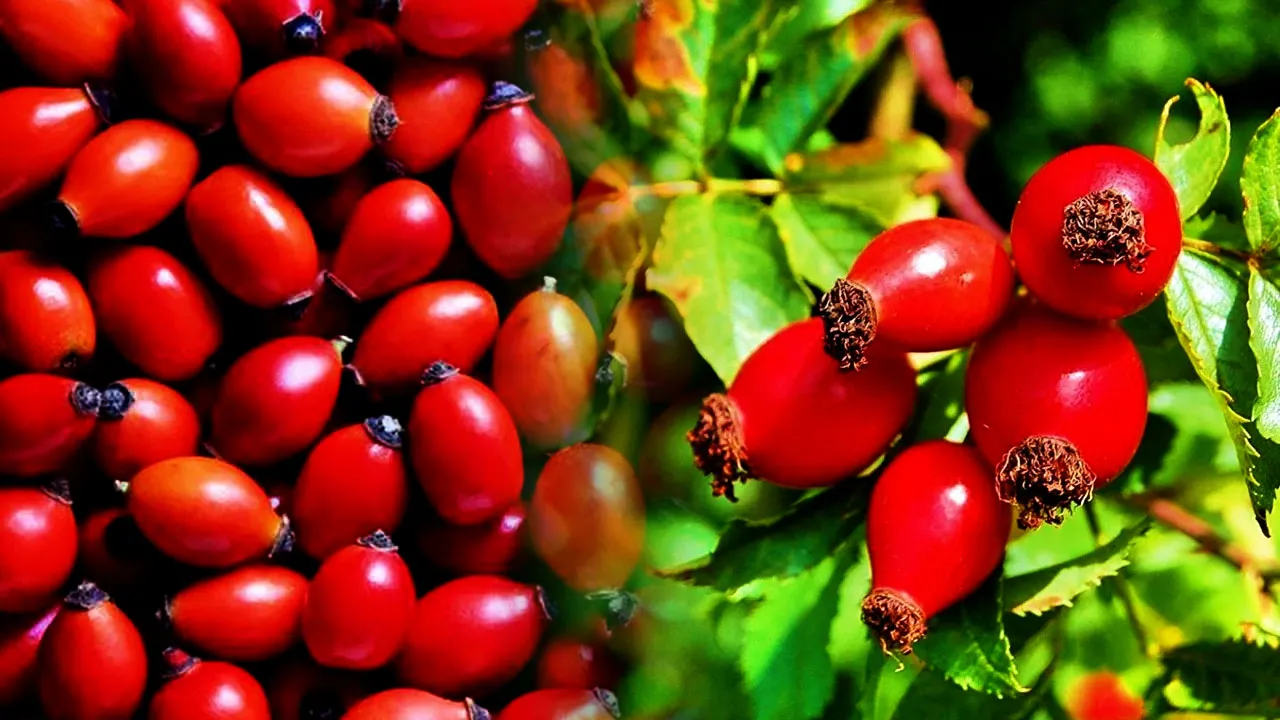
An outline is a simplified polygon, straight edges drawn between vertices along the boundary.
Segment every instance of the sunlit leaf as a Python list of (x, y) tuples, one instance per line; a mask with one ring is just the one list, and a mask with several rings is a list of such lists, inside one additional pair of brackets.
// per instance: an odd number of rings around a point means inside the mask
[(807, 0), (796, 5), (791, 11), (777, 13), (770, 25), (761, 57), (762, 67), (772, 70), (784, 59), (805, 49), (803, 44), (815, 33), (834, 27), (856, 12), (863, 10), (872, 4), (872, 0)]
[(1030, 574), (1007, 578), (1005, 582), (1005, 602), (1010, 612), (1020, 615), (1032, 614), (1039, 615), (1057, 607), (1070, 606), (1077, 596), (1100, 585), (1103, 579), (1115, 575), (1129, 563), (1129, 554), (1135, 541), (1150, 529), (1150, 521), (1144, 520), (1125, 530), (1112, 540), (1084, 556)]
[(1203, 205), (1215, 187), (1228, 159), (1230, 148), (1230, 126), (1223, 99), (1208, 85), (1189, 78), (1185, 84), (1191, 89), (1199, 108), (1200, 120), (1196, 135), (1186, 143), (1172, 146), (1165, 140), (1164, 135), (1172, 108), (1179, 98), (1175, 96), (1166, 103), (1157, 133), (1155, 153), (1155, 162), (1169, 179), (1177, 194), (1182, 218), (1191, 218)]
[(1025, 692), (1016, 677), (1014, 660), (1003, 624), (1002, 580), (1000, 572), (996, 572), (978, 589), (968, 597), (930, 620), (927, 637), (915, 646), (915, 651), (928, 667), (942, 673), (960, 687), (1000, 696)]
[(792, 267), (805, 280), (823, 291), (829, 290), (836, 279), (847, 275), (855, 257), (885, 226), (858, 209), (832, 206), (813, 196), (787, 194), (779, 195), (772, 206), (772, 214)]
[(1244, 198), (1244, 226), (1250, 245), (1258, 255), (1268, 253), (1280, 245), (1280, 111), (1261, 125), (1252, 139), (1244, 159), (1241, 181), (1241, 187)]
[(1280, 289), (1255, 269), (1250, 272), (1248, 297), (1250, 344), (1257, 362), (1258, 392), (1252, 416), (1261, 435), (1272, 441), (1280, 441)]

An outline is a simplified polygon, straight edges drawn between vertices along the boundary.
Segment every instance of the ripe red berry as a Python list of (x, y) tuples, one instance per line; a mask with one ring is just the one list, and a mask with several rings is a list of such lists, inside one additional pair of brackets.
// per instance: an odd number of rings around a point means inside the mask
[(697, 426), (688, 434), (698, 467), (712, 477), (713, 493), (733, 498), (733, 482), (757, 477), (786, 487), (804, 488), (828, 486), (859, 473), (885, 452), (911, 416), (916, 395), (916, 374), (902, 351), (883, 344), (871, 345), (867, 364), (858, 373), (845, 373), (823, 350), (823, 323), (815, 317), (785, 327), (748, 356), (726, 393), (707, 397)]
[(165, 385), (139, 378), (120, 381), (106, 386), (100, 394), (99, 417), (94, 434), (94, 457), (100, 470), (112, 479), (128, 480), (137, 472), (154, 463), (171, 458), (194, 455), (198, 448), (200, 428), (196, 411), (182, 395)]
[(414, 403), (408, 428), (409, 454), (415, 474), (427, 497), (441, 517), (454, 524), (466, 525), (480, 523), (498, 516), (519, 499), (523, 483), (523, 463), (518, 434), (510, 415), (496, 394), (479, 381), (460, 373), (454, 366), (436, 361), (423, 373), (423, 386)]
[(489, 720), (489, 713), (476, 705), (470, 698), (458, 703), (423, 691), (404, 688), (398, 688), (381, 692), (370, 696), (351, 708), (342, 716), (343, 720)]
[(233, 100), (233, 116), (242, 144), (253, 156), (275, 171), (295, 177), (314, 177), (338, 173), (354, 165), (375, 146), (388, 140), (396, 129), (398, 119), (391, 101), (378, 93), (364, 78), (337, 61), (322, 57), (299, 57), (271, 65), (248, 78), (240, 87)]
[(344, 18), (338, 32), (327, 37), (323, 46), (324, 56), (354, 67), (366, 78), (374, 77), (381, 79), (390, 75), (392, 66), (398, 66), (404, 59), (404, 50), (402, 41), (387, 24), (376, 20), (351, 16)]
[(864, 363), (867, 346), (876, 339), (909, 352), (929, 352), (963, 347), (977, 340), (999, 320), (1013, 296), (1014, 279), (1009, 257), (997, 238), (972, 223), (952, 219), (935, 218), (908, 222), (885, 231), (872, 240), (855, 261), (846, 279), (837, 279), (834, 289), (823, 296), (818, 308), (826, 329), (825, 341), (828, 353), (841, 362), (841, 369), (856, 369)]
[(303, 612), (302, 635), (311, 656), (322, 666), (347, 669), (369, 670), (388, 664), (401, 648), (413, 613), (415, 594), (413, 579), (390, 538), (379, 530), (332, 555), (324, 561), (312, 582)]
[(885, 469), (873, 490), (868, 517), (867, 542), (872, 568), (872, 588), (862, 605), (862, 617), (887, 651), (911, 652), (912, 645), (925, 636), (927, 620), (974, 591), (1000, 564), (1010, 532), (1011, 511), (994, 493), (989, 467), (975, 448), (940, 440), (918, 443), (895, 458)]
[(1044, 522), (1060, 525), (1067, 510), (1090, 499), (1093, 491), (1115, 478), (1134, 457), (1146, 426), (1148, 389), (1142, 360), (1129, 336), (1119, 326), (1069, 319), (1033, 303), (1024, 303), (974, 348), (967, 371), (965, 401), (975, 443), (995, 469), (999, 497), (1020, 507), (1019, 525), (1030, 529)]
[(1025, 187), (1013, 217), (1011, 235), (1014, 260), (1021, 278), (1033, 295), (1058, 312), (1087, 319), (1114, 319), (1127, 316), (1150, 304), (1169, 281), (1181, 250), (1182, 228), (1177, 196), (1162, 172), (1147, 157), (1126, 148), (1111, 146), (1087, 146), (1062, 154), (1039, 169)]
[(494, 346), (493, 369), (493, 388), (509, 410), (523, 438), (537, 448), (558, 448), (584, 439), (589, 433), (588, 417), (595, 389), (595, 374), (600, 357), (597, 335), (587, 316), (573, 300), (556, 292), (555, 280), (547, 277), (542, 288), (528, 295), (516, 305), (501, 326)]
[(69, 487), (65, 481), (56, 481), (39, 488), (16, 487), (0, 488), (0, 613), (27, 613), (44, 609), (70, 576), (75, 562), (78, 534), (72, 509)]
[(38, 650), (46, 631), (61, 608), (60, 600), (46, 611), (26, 614), (9, 614), (0, 619), (0, 707), (11, 706), (24, 699), (35, 690), (37, 678), (37, 658)]
[(396, 295), (380, 309), (368, 323), (356, 344), (351, 364), (358, 370), (362, 381), (374, 395), (383, 397), (409, 393), (419, 387), (423, 371), (433, 362), (441, 360), (454, 366), (464, 373), (471, 372), (493, 343), (499, 327), (498, 307), (489, 292), (475, 283), (462, 280), (447, 280), (426, 283), (412, 287)]
[(1065, 709), (1070, 720), (1144, 720), (1147, 716), (1142, 699), (1129, 690), (1119, 676), (1108, 670), (1100, 670), (1084, 674), (1071, 684), (1066, 693)]
[(233, 463), (248, 465), (265, 465), (280, 461), (305, 450), (320, 437), (334, 409), (340, 388), (342, 365), (340, 349), (325, 339), (310, 337), (287, 337), (270, 341), (251, 350), (234, 363), (223, 378), (212, 410), (208, 443), (220, 456)]
[(303, 55), (315, 52), (326, 37), (328, 29), (336, 24), (338, 18), (333, 0), (224, 0), (223, 8), (245, 46), (271, 59), (289, 55)]
[(508, 705), (498, 716), (498, 720), (618, 720), (622, 715), (616, 698), (609, 690), (597, 689), (543, 689), (521, 696)]
[(122, 8), (111, 0), (6, 0), (0, 26), (0, 36), (26, 66), (51, 83), (61, 86), (74, 86), (89, 80), (108, 80), (115, 76), (120, 60), (123, 36), (128, 25), (128, 18)]
[(277, 515), (266, 493), (247, 475), (235, 467), (219, 460), (200, 457), (187, 457), (166, 460), (150, 466), (135, 475), (127, 486), (127, 505), (143, 535), (160, 550), (173, 559), (196, 567), (219, 568), (229, 567), (257, 558), (265, 558), (292, 545), (292, 534), (285, 519)]
[(147, 664), (146, 651), (140, 634), (128, 617), (93, 583), (83, 582), (65, 598), (63, 607), (47, 629), (38, 653), (38, 684), (44, 712), (50, 718), (131, 718), (141, 703), (147, 680)]
[(199, 160), (197, 148), (188, 136), (170, 125), (148, 119), (133, 119), (110, 127), (85, 145), (70, 164), (55, 203), (50, 210), (50, 222), (57, 231), (70, 235), (107, 238), (127, 238), (141, 234), (157, 226), (183, 202), (195, 176)]
[(297, 534), (297, 545), (309, 555), (322, 560), (360, 538), (380, 529), (391, 532), (398, 528), (405, 514), (408, 492), (400, 422), (386, 415), (369, 418), (361, 424), (349, 426), (329, 434), (311, 451), (300, 473), (293, 493), (291, 514)]
[(256, 679), (240, 667), (224, 662), (201, 660), (175, 648), (169, 648), (164, 651), (164, 660), (167, 666), (163, 684), (150, 701), (147, 720), (223, 720), (227, 718), (238, 720), (270, 720), (271, 716), (265, 692)]
[(0, 212), (16, 206), (52, 182), (63, 173), (75, 155), (97, 132), (100, 126), (109, 122), (108, 95), (97, 88), (42, 88), (26, 87), (0, 91), (0, 137), (5, 137), (5, 144), (0, 147)]
[(483, 104), (487, 114), (459, 152), (452, 179), (452, 197), (459, 226), (477, 256), (504, 279), (524, 277), (548, 261), (559, 246), (569, 220), (573, 201), (570, 171), (564, 152), (553, 134), (536, 115), (530, 103), (532, 96), (516, 87), (500, 81)]
[(89, 298), (80, 282), (70, 271), (54, 262), (30, 251), (14, 250), (0, 253), (0, 356), (31, 372), (55, 372), (77, 368), (92, 359), (96, 348), (96, 320)]
[(203, 281), (171, 254), (157, 247), (145, 246), (119, 246), (105, 250), (90, 263), (87, 284), (102, 331), (124, 358), (137, 366), (150, 377), (169, 382), (187, 381), (201, 371), (222, 342), (223, 326), (220, 313)]
[(536, 0), (480, 0), (468, 3), (459, 3), (452, 0), (404, 0), (396, 4), (399, 12), (394, 21), (394, 29), (409, 44), (426, 54), (448, 58), (457, 58), (478, 53), (513, 34), (532, 14), (537, 4)]
[(137, 69), (152, 103), (174, 121), (202, 132), (214, 131), (224, 124), (228, 104), (241, 78), (241, 48), (236, 33), (219, 6), (220, 0), (128, 0), (130, 24), (126, 39), (133, 66)]
[(701, 362), (697, 352), (674, 311), (666, 300), (657, 295), (647, 295), (634, 298), (621, 307), (610, 334), (614, 350), (626, 360), (626, 375), (627, 387), (636, 390), (649, 400), (657, 402), (670, 402), (678, 398), (689, 386)]
[(167, 600), (162, 612), (176, 637), (183, 643), (211, 656), (237, 662), (257, 662), (282, 654), (300, 640), (302, 611), (310, 585), (305, 577), (290, 569), (271, 565), (260, 564), (241, 567), (220, 575), (198, 581), (179, 591)]
[(413, 687), (449, 697), (459, 697), (483, 694), (510, 682), (532, 658), (549, 619), (541, 589), (497, 576), (475, 575), (451, 581), (429, 592), (418, 601), (397, 665), (399, 679)]
[(526, 518), (526, 509), (523, 502), (516, 502), (497, 518), (473, 525), (461, 526), (438, 520), (422, 526), (417, 534), (417, 548), (431, 563), (456, 575), (489, 574), (502, 575), (509, 574), (519, 561), (524, 549)]
[(537, 685), (543, 689), (586, 689), (615, 687), (623, 676), (623, 669), (619, 660), (606, 645), (586, 642), (572, 637), (562, 637), (551, 640), (543, 650), (537, 666)]
[(487, 93), (484, 75), (473, 65), (414, 56), (400, 63), (391, 79), (388, 91), (403, 125), (383, 147), (384, 154), (406, 174), (417, 175), (434, 169), (455, 154), (466, 140), (474, 126)]
[(193, 187), (186, 203), (186, 218), (192, 242), (214, 279), (237, 299), (255, 307), (270, 308), (300, 302), (309, 297), (319, 269), (315, 240), (304, 214), (282, 188), (261, 172), (242, 164), (220, 168)]
[(530, 505), (529, 522), (533, 546), (542, 558), (562, 580), (575, 589), (585, 591), (620, 588), (632, 573), (641, 555), (645, 531), (644, 499), (632, 468), (622, 455), (607, 446), (583, 443), (562, 450), (551, 457), (539, 476)]
[(554, 39), (528, 53), (528, 71), (538, 107), (551, 126), (563, 136), (586, 139), (601, 134), (604, 119), (605, 99), (594, 67), (582, 57), (582, 51), (572, 52)]
[(423, 279), (436, 269), (444, 258), (452, 239), (453, 223), (445, 207), (432, 189), (418, 180), (403, 178), (378, 186), (358, 201), (352, 211), (328, 272), (328, 278), (355, 300), (364, 301), (379, 298), (401, 290)]
[(96, 424), (100, 393), (89, 385), (55, 375), (31, 373), (12, 376), (0, 381), (0, 475), (32, 477), (53, 473), (64, 467), (90, 436)]

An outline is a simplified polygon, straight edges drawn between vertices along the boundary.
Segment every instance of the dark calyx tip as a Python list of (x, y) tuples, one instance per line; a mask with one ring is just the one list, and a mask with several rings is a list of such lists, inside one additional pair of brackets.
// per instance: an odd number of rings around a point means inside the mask
[(321, 39), (325, 34), (321, 13), (312, 14), (307, 12), (302, 12), (285, 22), (282, 27), (282, 31), (286, 50), (293, 55), (300, 55), (313, 54), (318, 50)]
[(91, 610), (105, 603), (110, 601), (110, 596), (90, 580), (82, 580), (76, 588), (66, 595), (63, 601), (64, 605), (84, 610)]
[(280, 517), (281, 521), (273, 545), (268, 554), (268, 558), (291, 552), (295, 546), (296, 537), (291, 527), (291, 521), (287, 515), (282, 514)]
[(41, 490), (48, 496), (57, 501), (68, 505), (72, 505), (72, 496), (70, 482), (64, 478), (57, 478), (48, 481), (41, 486)]
[(492, 717), (490, 712), (484, 708), (478, 705), (469, 697), (464, 700), (466, 707), (468, 720), (491, 720)]
[(364, 421), (363, 425), (370, 438), (381, 445), (394, 449), (402, 448), (403, 430), (401, 423), (395, 418), (389, 415), (380, 415), (368, 418)]
[(100, 419), (113, 421), (122, 419), (133, 405), (136, 398), (129, 388), (120, 382), (113, 382), (105, 387), (100, 393), (98, 415)]
[(543, 50), (549, 47), (552, 43), (551, 36), (545, 29), (538, 27), (534, 27), (525, 31), (523, 37), (523, 41), (526, 51), (535, 52)]
[(66, 203), (60, 200), (50, 202), (45, 211), (46, 224), (51, 234), (58, 240), (68, 240), (80, 237), (80, 229), (77, 217), (73, 209)]
[(459, 374), (459, 370), (454, 366), (444, 361), (434, 361), (423, 371), (422, 380), (423, 387), (430, 387), (438, 384), (454, 376)]
[(908, 596), (895, 590), (875, 588), (863, 600), (861, 616), (863, 621), (874, 633), (886, 653), (900, 652), (906, 656), (912, 653), (913, 645), (925, 637), (927, 629), (924, 613), (918, 604)]
[(388, 141), (393, 135), (400, 122), (393, 103), (387, 96), (379, 95), (375, 100), (370, 112), (370, 137), (375, 145), (380, 145)]
[(749, 465), (736, 404), (727, 395), (716, 393), (704, 399), (697, 425), (685, 436), (693, 450), (695, 466), (711, 478), (713, 497), (725, 496), (730, 502), (737, 502), (734, 486), (735, 482), (745, 482), (752, 477)]
[(1096, 477), (1073, 444), (1061, 438), (1042, 436), (1035, 436), (1025, 440), (1005, 454), (996, 470), (996, 488), (998, 497), (1005, 502), (1014, 504), (1019, 509), (1018, 524), (1021, 529), (1034, 529), (1045, 523), (1060, 526), (1069, 511), (1091, 499)]
[(357, 545), (371, 549), (388, 552), (394, 552), (398, 550), (398, 546), (394, 542), (390, 536), (382, 530), (379, 529), (370, 534), (360, 538), (356, 542)]
[(585, 596), (588, 601), (598, 606), (598, 610), (605, 620), (607, 629), (611, 631), (627, 626), (634, 618), (639, 611), (641, 603), (637, 595), (624, 590), (603, 590), (589, 593)]
[(1063, 246), (1079, 266), (1084, 263), (1111, 266), (1125, 264), (1131, 272), (1139, 273), (1143, 271), (1146, 257), (1154, 250), (1145, 240), (1143, 213), (1123, 194), (1111, 189), (1103, 189), (1083, 196), (1066, 207), (1062, 227)]
[(175, 647), (168, 647), (162, 653), (163, 659), (167, 668), (163, 674), (163, 678), (167, 680), (179, 677), (189, 672), (199, 664), (200, 660), (192, 656), (183, 650)]
[(874, 300), (870, 292), (859, 284), (839, 278), (832, 289), (821, 297), (817, 309), (824, 325), (824, 351), (838, 362), (841, 371), (858, 370), (867, 364), (866, 351), (876, 334), (877, 316)]
[(96, 415), (99, 410), (101, 399), (100, 391), (86, 383), (78, 382), (72, 389), (69, 400), (76, 412), (86, 415)]
[(608, 690), (601, 688), (593, 688), (592, 694), (599, 705), (604, 708), (611, 717), (619, 720), (622, 716), (621, 709), (616, 696)]
[(115, 122), (119, 113), (118, 99), (114, 91), (109, 87), (103, 84), (95, 82), (85, 83), (83, 87), (85, 94), (102, 124), (107, 127)]
[(511, 83), (503, 81), (496, 81), (492, 86), (489, 94), (484, 101), (483, 108), (490, 111), (527, 103), (534, 99), (534, 95)]
[(399, 15), (402, 5), (401, 0), (363, 0), (360, 5), (360, 15), (366, 17), (378, 20), (387, 24), (392, 24)]

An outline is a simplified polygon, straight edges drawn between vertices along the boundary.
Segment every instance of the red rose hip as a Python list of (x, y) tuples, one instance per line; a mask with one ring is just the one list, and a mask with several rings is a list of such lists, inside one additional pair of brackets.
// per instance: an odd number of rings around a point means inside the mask
[(396, 4), (398, 12), (394, 20), (394, 29), (406, 42), (422, 52), (439, 57), (456, 58), (479, 53), (514, 33), (530, 17), (537, 5), (536, 0), (481, 0), (469, 3), (459, 3), (453, 0), (405, 0)]
[(246, 46), (267, 57), (280, 57), (286, 55), (304, 55), (316, 52), (328, 30), (337, 20), (337, 13), (332, 0), (224, 0), (224, 10)]
[(122, 40), (129, 21), (124, 10), (112, 0), (6, 0), (0, 20), (0, 36), (24, 64), (54, 85), (71, 86), (90, 80), (106, 80), (115, 77), (121, 56)]
[(283, 654), (300, 639), (302, 610), (306, 600), (309, 584), (305, 577), (290, 569), (271, 565), (257, 564), (234, 569), (225, 574), (198, 581), (179, 591), (167, 600), (162, 612), (174, 634), (183, 643), (211, 656), (237, 662), (258, 662)]
[(0, 150), (0, 212), (14, 207), (54, 181), (67, 167), (75, 155), (98, 131), (100, 126), (109, 123), (109, 95), (97, 88), (45, 88), (25, 87), (0, 91), (0, 136), (6, 139)]
[(191, 656), (175, 647), (164, 650), (164, 661), (167, 666), (163, 684), (153, 697), (148, 710), (148, 720), (222, 720), (230, 718), (237, 720), (272, 720), (265, 692), (256, 679), (245, 670), (229, 663), (203, 660)]
[(51, 473), (63, 468), (90, 436), (96, 424), (100, 393), (89, 385), (55, 375), (31, 373), (12, 376), (0, 381), (0, 475), (34, 477)]
[(526, 532), (526, 509), (523, 502), (516, 502), (497, 518), (473, 525), (461, 526), (438, 520), (422, 525), (417, 536), (417, 549), (434, 565), (460, 576), (478, 574), (508, 575), (521, 559)]
[(397, 688), (371, 695), (349, 709), (341, 720), (489, 720), (489, 713), (476, 705), (469, 698), (459, 703), (423, 691), (405, 688)]
[(182, 395), (165, 385), (144, 379), (129, 379), (110, 384), (103, 389), (100, 396), (99, 419), (94, 433), (93, 450), (98, 467), (110, 478), (127, 481), (140, 470), (159, 461), (195, 454), (198, 448), (200, 428), (196, 411)]
[(538, 687), (544, 689), (586, 689), (614, 687), (623, 678), (623, 669), (619, 661), (606, 645), (586, 642), (570, 637), (562, 637), (550, 641), (543, 650), (537, 666)]
[(89, 298), (80, 282), (69, 270), (38, 254), (23, 250), (0, 252), (0, 355), (26, 370), (36, 372), (55, 372), (77, 368), (91, 359), (96, 349), (97, 322)]
[(12, 487), (0, 489), (0, 613), (26, 613), (44, 609), (70, 576), (76, 559), (78, 533), (72, 511), (69, 487), (65, 481), (54, 481), (40, 488)]
[(543, 689), (521, 696), (508, 705), (498, 716), (498, 720), (618, 720), (622, 715), (616, 698), (609, 690), (597, 689)]
[(406, 174), (417, 175), (434, 169), (455, 154), (464, 143), (474, 126), (487, 93), (487, 89), (483, 73), (473, 65), (419, 57), (414, 57), (400, 63), (391, 79), (388, 94), (404, 124), (383, 147), (383, 154)]
[(36, 686), (38, 650), (46, 631), (61, 608), (60, 601), (46, 611), (28, 614), (8, 615), (0, 620), (0, 706), (10, 706), (32, 694)]

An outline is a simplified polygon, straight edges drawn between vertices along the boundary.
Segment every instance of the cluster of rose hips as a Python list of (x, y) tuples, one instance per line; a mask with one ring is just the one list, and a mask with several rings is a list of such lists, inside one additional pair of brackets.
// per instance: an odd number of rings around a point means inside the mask
[[(1143, 364), (1134, 344), (1116, 321), (1149, 305), (1169, 281), (1182, 246), (1177, 195), (1160, 171), (1145, 157), (1120, 147), (1088, 146), (1063, 154), (1042, 167), (1026, 185), (1012, 220), (1010, 257), (998, 239), (971, 224), (953, 219), (917, 220), (877, 235), (818, 304), (817, 316), (783, 328), (748, 358), (726, 393), (706, 397), (697, 426), (688, 434), (699, 467), (712, 477), (714, 492), (733, 497), (735, 482), (757, 477), (792, 489), (824, 487), (865, 472), (888, 451), (912, 419), (918, 381), (909, 355), (973, 347), (966, 370), (965, 400), (971, 444), (928, 439), (891, 454), (871, 494), (867, 533), (873, 580), (862, 615), (887, 649), (907, 651), (925, 635), (927, 619), (974, 591), (999, 564), (1012, 529), (1011, 505), (1021, 529), (1061, 523), (1066, 513), (1120, 474), (1137, 450), (1146, 425), (1148, 392)], [(1015, 295), (1015, 269), (1027, 292)]]
[[(598, 720), (618, 715), (608, 686), (619, 681), (621, 660), (605, 654), (595, 620), (554, 639), (549, 593), (529, 581), (525, 536), (564, 590), (583, 594), (623, 587), (640, 558), (644, 505), (630, 463), (588, 437), (602, 347), (584, 309), (534, 272), (556, 252), (573, 208), (570, 168), (557, 140), (536, 116), (531, 96), (504, 80), (515, 66), (511, 38), (535, 11), (536, 0), (408, 0), (364, 5), (321, 0), (7, 0), (0, 4), (0, 40), (32, 80), (0, 91), (0, 611), (0, 716), (38, 707), (49, 718), (231, 719), (476, 720), (489, 717), (471, 698), (507, 700), (518, 676), (536, 674), (539, 688), (503, 704), (502, 720)], [(529, 497), (524, 457), (552, 453)]]

